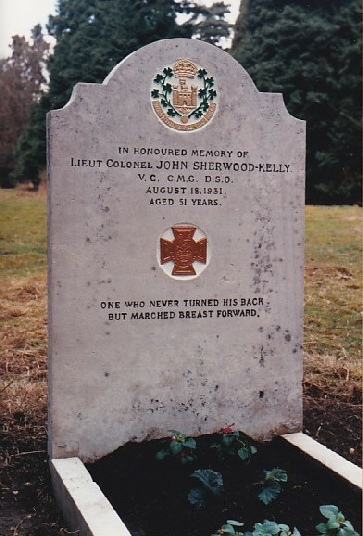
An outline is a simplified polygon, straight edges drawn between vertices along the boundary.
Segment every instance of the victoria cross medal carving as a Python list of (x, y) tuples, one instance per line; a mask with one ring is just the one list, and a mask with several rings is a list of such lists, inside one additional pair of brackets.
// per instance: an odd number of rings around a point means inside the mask
[(217, 93), (214, 78), (208, 75), (207, 71), (188, 59), (182, 59), (175, 62), (173, 66), (164, 67), (161, 72), (157, 73), (153, 81), (151, 92), (152, 106), (156, 114), (165, 125), (171, 128), (182, 131), (191, 131), (200, 128), (208, 123), (212, 117), (217, 107)]
[(173, 241), (163, 238), (160, 239), (160, 263), (163, 264), (172, 261), (174, 265), (171, 276), (196, 276), (196, 271), (192, 264), (198, 261), (205, 265), (207, 261), (207, 238), (202, 238), (196, 241), (193, 237), (198, 227), (191, 225), (177, 225), (172, 227), (172, 229), (175, 238)]

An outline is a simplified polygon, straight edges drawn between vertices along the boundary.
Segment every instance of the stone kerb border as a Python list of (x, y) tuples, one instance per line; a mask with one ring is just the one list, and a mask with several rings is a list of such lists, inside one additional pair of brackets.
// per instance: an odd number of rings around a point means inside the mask
[(124, 536), (131, 536), (126, 527), (98, 486), (92, 479), (82, 461), (78, 458), (65, 458), (61, 459), (53, 459), (49, 462), (54, 495), (63, 515), (64, 520), (72, 531), (79, 532), (79, 536)]
[(285, 434), (281, 437), (290, 445), (309, 457), (316, 461), (354, 486), (362, 490), (363, 480), (363, 474), (362, 469), (326, 447), (304, 433)]
[[(65, 459), (51, 459), (50, 464), (51, 475), (55, 497), (62, 510), (63, 517), (71, 530), (79, 532), (79, 536), (126, 536), (132, 536), (98, 486), (92, 479), (82, 461), (78, 458), (69, 458)], [(362, 489), (362, 469), (337, 454), (303, 433), (281, 435), (290, 447), (297, 449), (301, 454), (311, 458), (351, 484), (359, 489)]]

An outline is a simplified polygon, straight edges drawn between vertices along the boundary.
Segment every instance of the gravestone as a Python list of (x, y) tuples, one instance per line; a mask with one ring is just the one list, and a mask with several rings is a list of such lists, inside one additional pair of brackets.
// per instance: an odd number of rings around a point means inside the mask
[(53, 458), (78, 456), (85, 462), (104, 456), (125, 443), (166, 436), (171, 428), (192, 435), (214, 432), (229, 424), (256, 439), (267, 439), (282, 433), (301, 431), (302, 419), (303, 216), (304, 200), (305, 123), (288, 114), (281, 94), (259, 93), (246, 71), (228, 54), (211, 45), (194, 40), (177, 39), (152, 43), (129, 56), (111, 72), (103, 84), (77, 84), (69, 102), (63, 109), (50, 112), (48, 119), (49, 170), (50, 400), (50, 453)]

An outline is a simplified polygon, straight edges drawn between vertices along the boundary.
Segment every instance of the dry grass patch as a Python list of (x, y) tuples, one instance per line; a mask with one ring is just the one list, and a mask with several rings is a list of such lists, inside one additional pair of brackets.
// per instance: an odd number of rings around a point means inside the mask
[(334, 389), (334, 385), (329, 385), (329, 375), (326, 368), (349, 370), (349, 381), (361, 381), (362, 303), (362, 209), (358, 207), (306, 207), (306, 238), (305, 287), (305, 337), (304, 346), (306, 354), (306, 373), (318, 372), (321, 366), (322, 378), (315, 380), (321, 382), (326, 381), (326, 387)]
[(0, 518), (0, 534), (15, 536), (39, 535), (46, 536), (59, 536), (61, 526), (52, 498), (47, 461), (47, 299), (45, 268), (36, 274), (19, 277), (4, 277), (4, 284), (0, 290), (1, 312), (0, 404), (1, 447), (0, 452), (0, 496), (5, 516)]
[(362, 367), (362, 209), (358, 207), (320, 207), (308, 206), (306, 210), (305, 281), (304, 376), (304, 415), (306, 428), (309, 433), (344, 456), (359, 464), (361, 463)]
[(47, 394), (46, 376), (47, 368), (47, 313), (46, 284), (45, 273), (35, 276), (16, 278), (6, 278), (5, 284), (0, 293), (0, 297), (2, 305), (2, 332), (1, 336), (2, 358), (0, 362), (1, 381), (0, 388), (2, 395), (0, 402), (3, 414), (9, 417), (14, 413), (22, 413), (32, 419), (45, 415)]

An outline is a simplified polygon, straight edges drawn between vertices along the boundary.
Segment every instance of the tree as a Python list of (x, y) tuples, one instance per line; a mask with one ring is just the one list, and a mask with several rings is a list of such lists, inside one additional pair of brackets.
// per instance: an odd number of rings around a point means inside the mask
[[(116, 64), (132, 52), (156, 40), (180, 37), (190, 37), (194, 35), (210, 42), (217, 42), (221, 36), (229, 37), (229, 24), (223, 19), (229, 8), (222, 2), (214, 4), (210, 8), (188, 1), (178, 4), (172, 0), (60, 0), (58, 7), (58, 15), (50, 17), (48, 28), (50, 33), (57, 41), (54, 53), (49, 62), (50, 82), (49, 94), (52, 108), (59, 108), (68, 101), (74, 85), (78, 82), (101, 82)], [(181, 25), (177, 25), (176, 20), (177, 13), (193, 14), (190, 18)]]
[[(58, 0), (57, 15), (49, 17), (48, 31), (56, 40), (56, 46), (48, 64), (50, 76), (49, 93), (32, 111), (31, 120), (18, 145), (18, 177), (34, 177), (39, 170), (45, 167), (45, 122), (45, 113), (51, 109), (61, 108), (69, 99), (74, 86), (78, 82), (101, 83), (114, 66), (130, 53), (155, 40), (179, 37), (190, 37), (196, 34), (207, 38), (206, 20), (220, 21), (208, 35), (209, 42), (213, 42), (217, 39), (213, 35), (226, 35), (226, 26), (223, 20), (223, 10), (228, 11), (227, 6), (222, 1), (209, 9), (187, 0), (178, 3), (173, 0)], [(191, 15), (188, 20), (179, 26), (176, 21), (177, 12)]]
[(44, 73), (45, 61), (49, 47), (43, 38), (41, 26), (37, 25), (33, 28), (30, 43), (23, 38), (17, 35), (13, 37), (12, 47), (12, 55), (8, 58), (0, 61), (0, 186), (12, 186), (13, 182), (10, 175), (15, 165), (15, 147), (20, 136), (26, 126), (31, 105), (39, 99), (42, 92), (42, 88), (45, 83)]
[(313, 0), (308, 3), (303, 0), (255, 0), (251, 2), (242, 1), (231, 53), (247, 70), (261, 91), (282, 92), (290, 113), (307, 121), (307, 203), (361, 203), (361, 11), (361, 7), (357, 0)]
[(28, 122), (26, 128), (21, 135), (18, 140), (15, 150), (16, 167), (12, 175), (13, 179), (18, 182), (27, 181), (31, 182), (37, 191), (39, 183), (39, 172), (45, 164), (41, 168), (38, 162), (44, 162), (46, 153), (46, 115), (50, 108), (49, 98), (49, 94), (45, 93), (38, 102), (33, 104), (30, 109)]
[(155, 40), (168, 38), (176, 36), (175, 10), (173, 2), (166, 0), (60, 0), (58, 7), (58, 15), (49, 17), (49, 33), (54, 36), (57, 42), (53, 55), (49, 63), (50, 81), (49, 91), (52, 108), (60, 108), (68, 101), (74, 85), (78, 82), (101, 82), (116, 64), (133, 51)]
[(222, 2), (214, 2), (211, 6), (207, 6), (189, 2), (184, 2), (181, 6), (185, 13), (191, 14), (191, 17), (184, 23), (182, 27), (187, 29), (188, 33), (201, 40), (212, 44), (218, 46), (219, 41), (223, 38), (227, 38), (230, 36), (231, 26), (225, 19), (225, 15), (229, 12), (229, 6)]

